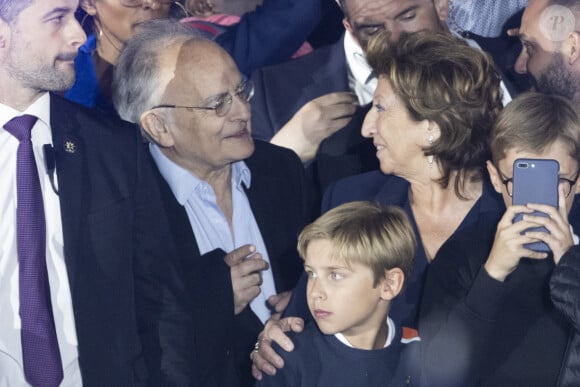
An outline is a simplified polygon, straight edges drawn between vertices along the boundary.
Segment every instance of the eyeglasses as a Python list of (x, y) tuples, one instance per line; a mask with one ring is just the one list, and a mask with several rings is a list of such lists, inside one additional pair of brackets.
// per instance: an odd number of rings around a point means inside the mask
[(178, 8), (182, 12), (184, 17), (189, 17), (190, 15), (183, 4), (182, 5), (180, 1), (174, 0), (119, 0), (122, 6), (130, 8), (134, 8), (141, 7), (148, 1), (149, 7), (154, 2), (161, 6), (166, 5), (173, 5)]
[[(564, 186), (564, 194), (566, 198), (571, 194), (573, 186), (576, 184), (580, 176), (580, 170), (574, 179), (570, 180), (570, 179), (559, 177), (559, 186)], [(496, 167), (502, 179), (501, 182), (506, 188), (507, 193), (511, 198), (513, 195), (513, 178), (503, 179), (503, 175), (497, 166)]]
[(215, 102), (213, 106), (208, 107), (192, 106), (185, 106), (169, 104), (161, 104), (153, 107), (150, 109), (165, 108), (182, 108), (192, 112), (194, 109), (207, 110), (214, 110), (217, 116), (222, 117), (228, 114), (233, 103), (233, 98), (237, 96), (244, 102), (246, 103), (250, 101), (254, 94), (254, 84), (252, 81), (244, 79), (235, 89), (234, 95), (227, 93), (223, 95)]
[(171, 4), (175, 2), (174, 0), (120, 0), (120, 2), (123, 6), (128, 7), (140, 7), (147, 1), (151, 2), (149, 3), (155, 2), (161, 5), (167, 5)]

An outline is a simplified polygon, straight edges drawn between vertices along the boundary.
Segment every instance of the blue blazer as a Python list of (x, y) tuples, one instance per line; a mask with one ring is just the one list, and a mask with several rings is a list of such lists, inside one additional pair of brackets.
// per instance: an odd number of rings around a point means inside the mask
[[(162, 370), (162, 363), (179, 365), (188, 356), (179, 347), (171, 344), (176, 336), (186, 341), (189, 330), (183, 300), (182, 283), (172, 260), (175, 256), (168, 242), (166, 219), (160, 203), (160, 194), (155, 184), (151, 166), (144, 152), (139, 131), (134, 125), (100, 115), (51, 94), (51, 125), (56, 163), (64, 242), (64, 255), (70, 286), (77, 335), (80, 367), (84, 386), (135, 386), (164, 384), (166, 380)], [(175, 357), (166, 357), (167, 353), (160, 349), (172, 345)], [(168, 375), (179, 378), (177, 369), (168, 369)]]

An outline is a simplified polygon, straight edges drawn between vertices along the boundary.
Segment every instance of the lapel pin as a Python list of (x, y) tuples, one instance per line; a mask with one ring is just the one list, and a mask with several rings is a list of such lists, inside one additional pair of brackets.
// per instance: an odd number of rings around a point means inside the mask
[(76, 144), (69, 140), (67, 140), (64, 145), (65, 151), (69, 153), (75, 153), (76, 151)]

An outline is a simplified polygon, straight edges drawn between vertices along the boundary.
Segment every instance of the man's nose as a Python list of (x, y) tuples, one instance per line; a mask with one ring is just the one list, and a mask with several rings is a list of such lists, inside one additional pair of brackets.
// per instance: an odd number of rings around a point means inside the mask
[(517, 73), (522, 74), (526, 74), (527, 72), (527, 67), (528, 55), (524, 47), (522, 49), (514, 65), (514, 69)]

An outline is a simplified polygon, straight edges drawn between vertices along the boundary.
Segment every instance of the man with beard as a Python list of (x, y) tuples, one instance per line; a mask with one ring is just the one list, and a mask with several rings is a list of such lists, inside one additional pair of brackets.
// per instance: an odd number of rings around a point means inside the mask
[[(132, 125), (96, 115), (51, 93), (69, 88), (75, 80), (74, 61), (78, 48), (85, 40), (85, 35), (74, 16), (79, 0), (0, 0), (0, 171), (0, 359), (0, 384), (4, 386), (142, 386), (147, 384), (147, 373), (162, 364), (174, 370), (183, 360), (158, 356), (161, 349), (177, 349), (165, 340), (159, 341), (159, 333), (178, 326), (189, 327), (176, 307), (171, 289), (159, 286), (174, 272), (168, 264), (171, 253), (158, 192), (137, 129)], [(188, 369), (183, 371), (184, 380), (149, 380), (150, 385), (188, 385)], [(187, 337), (179, 333), (179, 341), (187, 345)]]
[(580, 0), (531, 0), (524, 12), (519, 33), (522, 44), (522, 50), (515, 64), (515, 70), (520, 73), (528, 73), (536, 89), (542, 93), (562, 95), (578, 103), (580, 102), (580, 35)]

